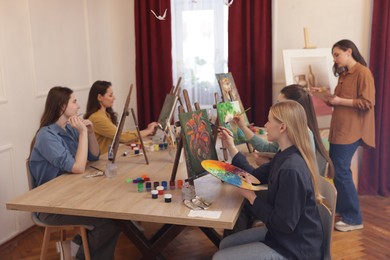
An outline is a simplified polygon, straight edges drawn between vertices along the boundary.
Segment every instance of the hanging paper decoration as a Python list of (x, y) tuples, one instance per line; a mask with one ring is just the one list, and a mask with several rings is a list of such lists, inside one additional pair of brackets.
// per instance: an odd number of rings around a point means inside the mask
[(234, 0), (229, 1), (231, 2), (227, 1), (229, 2), (225, 2), (225, 5), (229, 7), (232, 5)]
[(167, 11), (167, 9), (165, 9), (164, 13), (161, 17), (161, 15), (157, 15), (152, 9), (151, 11), (157, 19), (161, 20), (165, 20)]

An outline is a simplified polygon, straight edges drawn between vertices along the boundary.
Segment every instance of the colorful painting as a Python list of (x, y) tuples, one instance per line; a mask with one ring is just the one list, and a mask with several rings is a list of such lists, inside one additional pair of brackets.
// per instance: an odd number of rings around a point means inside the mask
[(242, 188), (250, 190), (260, 190), (263, 188), (260, 186), (255, 186), (251, 184), (260, 184), (259, 180), (252, 175), (241, 169), (230, 164), (219, 161), (213, 160), (206, 160), (201, 163), (203, 168), (211, 174), (221, 180), (232, 185)]
[[(238, 101), (235, 101), (231, 102), (226, 102), (217, 104), (217, 112), (219, 120), (219, 125), (227, 128), (233, 133), (234, 141), (235, 145), (241, 144), (246, 142), (246, 140), (245, 136), (243, 132), (238, 126), (233, 119), (235, 115), (242, 112), (239, 106), (239, 105)], [(247, 118), (244, 119), (248, 122)]]
[(224, 102), (233, 101), (238, 101), (241, 111), (245, 111), (235, 83), (231, 72), (228, 73), (221, 73), (215, 74), (221, 91), (222, 99)]
[(210, 123), (207, 116), (207, 111), (204, 109), (197, 111), (179, 114), (179, 118), (181, 126), (181, 130), (184, 138), (184, 146), (188, 172), (189, 174), (188, 178), (197, 178), (206, 173), (201, 165), (201, 161), (210, 159), (214, 160), (218, 160), (218, 158), (215, 147), (215, 142), (213, 137), (211, 128)]
[(176, 106), (176, 104), (178, 100), (178, 96), (177, 96), (173, 94), (168, 94), (166, 97), (162, 108), (158, 119), (158, 123), (159, 123), (162, 130), (166, 130), (165, 129), (168, 123), (169, 124), (172, 117), (173, 112)]

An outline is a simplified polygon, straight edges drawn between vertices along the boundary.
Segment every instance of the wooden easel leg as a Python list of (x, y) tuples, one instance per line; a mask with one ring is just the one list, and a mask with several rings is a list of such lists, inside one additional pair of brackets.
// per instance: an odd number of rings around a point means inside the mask
[(144, 156), (146, 163), (147, 164), (149, 164), (148, 158), (146, 152), (142, 138), (138, 125), (138, 122), (134, 111), (132, 107), (131, 110), (133, 118), (136, 128), (138, 136), (139, 139), (141, 144)]
[(178, 166), (180, 159), (181, 153), (183, 146), (183, 139), (182, 135), (179, 136), (181, 137), (177, 139), (177, 149), (175, 159), (170, 181), (175, 181), (177, 172)]

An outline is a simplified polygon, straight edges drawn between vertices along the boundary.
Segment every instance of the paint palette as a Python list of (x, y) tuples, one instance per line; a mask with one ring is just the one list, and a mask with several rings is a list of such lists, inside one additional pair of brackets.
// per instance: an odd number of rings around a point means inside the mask
[[(211, 174), (221, 180), (232, 185), (242, 188), (250, 190), (254, 190), (255, 191), (263, 189), (261, 186), (255, 186), (251, 184), (260, 184), (260, 181), (252, 175), (245, 171), (237, 167), (230, 164), (215, 160), (205, 160), (201, 162), (202, 167)], [(246, 177), (247, 178), (249, 182), (246, 181)]]

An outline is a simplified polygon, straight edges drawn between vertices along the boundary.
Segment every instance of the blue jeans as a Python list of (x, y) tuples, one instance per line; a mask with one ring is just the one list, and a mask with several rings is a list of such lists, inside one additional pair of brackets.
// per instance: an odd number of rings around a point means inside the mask
[(357, 225), (362, 224), (362, 219), (360, 207), (358, 198), (357, 191), (353, 182), (352, 173), (350, 167), (352, 158), (355, 152), (360, 144), (361, 140), (359, 140), (354, 143), (345, 145), (339, 144), (334, 144), (330, 143), (330, 150), (329, 154), (332, 161), (334, 165), (335, 171), (334, 183), (337, 190), (337, 199), (336, 210), (341, 216), (344, 223), (351, 225)]
[(222, 240), (219, 247), (219, 251), (216, 252), (213, 257), (213, 260), (231, 260), (258, 259), (279, 260), (287, 259), (281, 255), (276, 251), (264, 244), (258, 241), (264, 241), (265, 236), (267, 232), (267, 227), (258, 227), (256, 228), (251, 228), (228, 236)]

